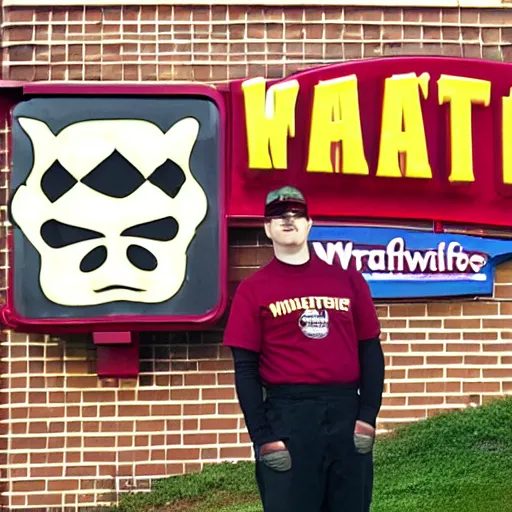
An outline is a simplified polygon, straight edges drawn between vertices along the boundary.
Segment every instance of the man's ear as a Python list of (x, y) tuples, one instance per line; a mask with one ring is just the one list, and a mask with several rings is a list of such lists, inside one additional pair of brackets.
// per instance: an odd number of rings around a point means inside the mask
[(311, 218), (309, 218), (308, 221), (308, 228), (307, 232), (309, 236), (309, 234), (313, 224), (313, 222)]
[(267, 238), (271, 239), (270, 232), (270, 222), (266, 220), (265, 219), (264, 226), (265, 233), (267, 237)]

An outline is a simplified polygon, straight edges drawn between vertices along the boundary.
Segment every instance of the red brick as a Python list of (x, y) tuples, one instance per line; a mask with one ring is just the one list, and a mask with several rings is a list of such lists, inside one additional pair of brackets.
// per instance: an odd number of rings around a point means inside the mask
[(390, 383), (390, 393), (423, 393), (425, 390), (425, 383)]
[(456, 344), (452, 344), (448, 343), (446, 346), (446, 351), (449, 352), (480, 352), (482, 348), (480, 344), (460, 343)]
[[(45, 478), (52, 479), (56, 477), (62, 477), (64, 471), (62, 466), (44, 466), (42, 467), (34, 467), (30, 468), (30, 474), (31, 478)], [(78, 473), (74, 476), (79, 476), (82, 474)]]
[(448, 302), (444, 303), (438, 302), (432, 302), (427, 304), (427, 316), (444, 316), (449, 317), (460, 316), (462, 313), (462, 304)]
[(457, 332), (451, 332), (443, 331), (441, 332), (429, 332), (428, 335), (428, 339), (431, 340), (440, 340), (444, 341), (451, 340), (457, 340), (461, 339), (461, 334)]
[(83, 446), (87, 448), (95, 447), (100, 448), (111, 448), (115, 447), (116, 443), (116, 437), (98, 436), (100, 437), (85, 437)]
[(507, 393), (512, 392), (512, 382), (504, 382), (502, 383), (503, 387), (503, 391)]
[(166, 460), (170, 461), (187, 460), (196, 460), (200, 459), (201, 450), (198, 448), (171, 448), (166, 450)]
[(79, 489), (79, 480), (70, 480), (72, 479), (60, 480), (52, 479), (48, 481), (48, 492), (59, 491), (73, 491)]
[(234, 373), (229, 372), (231, 373), (218, 373), (217, 376), (217, 384), (222, 386), (229, 385), (234, 385)]
[(463, 335), (463, 339), (464, 341), (469, 340), (475, 340), (490, 341), (497, 340), (499, 335), (495, 332), (463, 332), (462, 335)]
[(217, 434), (185, 434), (183, 437), (183, 444), (187, 445), (200, 444), (198, 445), (205, 444), (217, 444)]
[(426, 389), (427, 393), (443, 393), (441, 392), (447, 393), (460, 392), (461, 388), (461, 382), (427, 382)]
[(421, 304), (394, 304), (389, 307), (389, 317), (407, 317), (426, 316), (426, 309), (425, 305)]
[(375, 306), (378, 317), (382, 320), (384, 318), (388, 317), (389, 312), (389, 308), (388, 306), (380, 305), (376, 304)]
[(234, 388), (206, 388), (202, 390), (201, 396), (203, 400), (229, 400), (235, 398), (235, 392)]
[(442, 326), (442, 321), (440, 320), (434, 320), (430, 319), (424, 320), (415, 320), (411, 319), (410, 321), (409, 319), (409, 328), (414, 329), (419, 328), (424, 329), (441, 328)]
[(444, 319), (444, 327), (447, 329), (478, 329), (481, 327), (480, 320), (476, 319), (466, 319), (460, 318), (462, 319)]
[(199, 361), (199, 371), (203, 371), (207, 372), (212, 371), (233, 371), (233, 364), (231, 360), (220, 360), (218, 361)]
[(140, 417), (149, 416), (150, 410), (149, 405), (130, 405), (120, 404), (119, 407), (119, 416)]
[(197, 416), (211, 415), (215, 414), (216, 410), (216, 404), (183, 404), (183, 414), (186, 415), (199, 415)]
[(392, 356), (392, 366), (405, 366), (420, 365), (424, 364), (424, 357), (406, 356)]
[(422, 340), (426, 339), (426, 333), (416, 332), (392, 332), (390, 333), (389, 334), (390, 340), (394, 341), (397, 340)]
[(221, 447), (220, 452), (220, 459), (224, 459), (252, 458), (252, 451), (250, 447)]
[(165, 430), (165, 420), (137, 420), (136, 423), (136, 431), (139, 432), (145, 431), (143, 432), (160, 432)]
[(503, 298), (507, 299), (512, 298), (512, 285), (501, 285), (497, 284), (495, 287), (495, 297), (499, 299)]
[(196, 418), (192, 419), (184, 419), (182, 423), (182, 430), (185, 431), (194, 431), (198, 430), (199, 426), (199, 420)]
[(406, 418), (423, 418), (427, 416), (426, 409), (396, 409), (394, 410), (387, 410), (381, 411), (379, 415), (381, 419)]
[(53, 494), (27, 494), (27, 501), (29, 506), (46, 506), (61, 505), (63, 499), (61, 495)]
[(235, 430), (238, 425), (238, 420), (235, 418), (216, 418), (212, 419), (201, 419), (201, 430), (211, 430), (215, 431), (224, 430)]
[[(498, 314), (498, 304), (494, 303), (472, 302), (463, 303), (462, 307), (463, 309), (462, 311), (463, 315), (473, 316), (477, 316), (496, 315)], [(503, 308), (503, 303), (499, 307)], [(503, 310), (501, 309), (503, 315), (507, 313), (503, 313)]]
[(168, 389), (160, 390), (162, 389), (153, 390), (149, 390), (139, 389), (137, 391), (138, 401), (168, 401), (170, 398), (170, 390)]
[(45, 491), (46, 486), (46, 482), (43, 480), (36, 480), (30, 479), (32, 480), (23, 480), (15, 482), (12, 482), (12, 492), (16, 492), (16, 493), (25, 491), (30, 492), (41, 491)]
[(382, 344), (383, 351), (386, 353), (405, 352), (409, 352), (410, 348), (410, 345), (402, 343), (391, 343), (387, 342)]
[(429, 379), (442, 378), (444, 373), (443, 369), (426, 369), (423, 368), (419, 369), (408, 369), (407, 374), (408, 378), (413, 379)]
[(84, 462), (116, 462), (116, 453), (112, 451), (95, 451), (93, 452), (85, 452), (82, 454)]
[(405, 406), (407, 398), (406, 397), (386, 396), (385, 396), (382, 401), (383, 407)]
[(485, 352), (491, 352), (495, 351), (504, 352), (512, 352), (512, 343), (487, 343), (482, 345)]
[(489, 378), (507, 378), (512, 381), (512, 369), (492, 368), (494, 369), (483, 369), (483, 377), (484, 379)]
[(444, 403), (444, 397), (440, 396), (431, 396), (426, 395), (422, 396), (414, 396), (408, 397), (407, 401), (408, 405), (412, 406), (423, 405), (439, 405)]
[(204, 460), (217, 459), (219, 455), (219, 452), (217, 448), (207, 448), (201, 450), (201, 459)]
[(386, 374), (386, 380), (391, 379), (402, 379), (406, 378), (406, 370), (404, 369), (397, 370), (395, 369), (391, 369), (388, 367), (386, 367), (385, 376)]
[[(237, 403), (219, 403), (218, 406), (218, 414), (223, 415), (223, 414), (230, 415), (237, 415), (241, 414), (241, 410), (239, 404)], [(215, 407), (213, 404), (212, 405)]]
[(494, 365), (498, 363), (498, 357), (496, 356), (464, 356), (464, 364), (475, 365)]
[(459, 378), (463, 379), (470, 378), (481, 378), (481, 369), (460, 368), (462, 369), (447, 368), (447, 378)]
[(482, 328), (487, 329), (506, 329), (510, 330), (512, 327), (512, 318), (487, 319), (484, 318), (482, 321)]
[(199, 388), (188, 388), (186, 389), (171, 389), (171, 399), (177, 401), (182, 401), (199, 400)]
[(189, 359), (194, 360), (204, 359), (209, 360), (218, 358), (219, 351), (217, 346), (190, 346), (188, 350), (189, 355)]
[(120, 451), (118, 454), (118, 458), (120, 463), (130, 462), (134, 463), (139, 462), (148, 462), (150, 452), (146, 449), (138, 449), (134, 450)]
[(437, 356), (426, 356), (426, 365), (445, 365), (462, 364), (464, 359), (463, 356), (450, 356), (441, 355)]
[(410, 345), (411, 349), (411, 352), (439, 352), (444, 351), (445, 347), (444, 345), (440, 343), (436, 344), (432, 343), (422, 343), (414, 344), (414, 343)]
[(115, 402), (116, 398), (115, 397), (115, 391), (105, 390), (103, 391), (85, 391), (83, 394), (83, 402), (89, 402), (93, 403), (100, 402)]
[(494, 392), (500, 392), (500, 382), (463, 382), (463, 392), (466, 393)]
[(180, 416), (182, 412), (182, 406), (175, 404), (151, 404), (151, 416)]
[(161, 477), (166, 476), (166, 464), (156, 463), (154, 464), (137, 464), (135, 467), (135, 474), (138, 476), (156, 476)]
[(189, 374), (185, 375), (185, 385), (196, 386), (210, 386), (216, 384), (216, 375), (212, 373), (205, 373), (201, 374)]

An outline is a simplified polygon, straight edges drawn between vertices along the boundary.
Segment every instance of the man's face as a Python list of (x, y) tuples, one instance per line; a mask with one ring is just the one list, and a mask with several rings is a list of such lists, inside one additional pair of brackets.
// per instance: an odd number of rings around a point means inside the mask
[(265, 223), (265, 230), (267, 237), (271, 239), (277, 245), (285, 247), (300, 247), (306, 245), (312, 222), (304, 214), (296, 212), (284, 212), (281, 216), (277, 216), (267, 219)]

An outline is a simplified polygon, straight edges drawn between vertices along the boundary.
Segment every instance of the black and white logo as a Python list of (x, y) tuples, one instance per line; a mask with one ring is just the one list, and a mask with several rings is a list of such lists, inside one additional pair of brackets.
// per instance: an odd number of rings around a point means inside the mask
[(314, 339), (323, 339), (328, 335), (329, 329), (329, 316), (327, 310), (323, 309), (318, 310), (316, 309), (307, 309), (301, 316), (299, 320), (299, 325), (304, 335), (309, 338)]

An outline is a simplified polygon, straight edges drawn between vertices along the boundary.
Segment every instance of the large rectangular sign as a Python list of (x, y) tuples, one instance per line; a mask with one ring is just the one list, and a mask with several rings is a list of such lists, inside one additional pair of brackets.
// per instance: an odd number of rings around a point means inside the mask
[(512, 217), (503, 213), (512, 209), (512, 65), (478, 60), (431, 57), (405, 57), (354, 61), (307, 70), (278, 81), (266, 81), (256, 78), (236, 81), (230, 85), (231, 139), (230, 149), (231, 167), (228, 213), (232, 218), (261, 217), (265, 194), (269, 189), (288, 184), (298, 187), (306, 196), (313, 216), (318, 219), (350, 218), (413, 219), (504, 226), (512, 226)]
[(311, 231), (310, 239), (314, 252), (323, 260), (332, 265), (338, 265), (345, 269), (352, 265), (362, 272), (370, 287), (374, 299), (388, 299), (491, 295), (493, 291), (495, 266), (499, 263), (512, 257), (512, 240), (495, 239), (464, 235), (440, 234), (406, 229), (354, 227), (334, 227), (314, 226)]
[(130, 331), (187, 327), (215, 321), (224, 312), (227, 296), (224, 140), (225, 115), (222, 95), (206, 85), (128, 86), (95, 86), (79, 84), (34, 84), (24, 86), (23, 93), (11, 113), (11, 169), (9, 215), (13, 226), (10, 243), (9, 291), (1, 319), (9, 326), (27, 331)]

